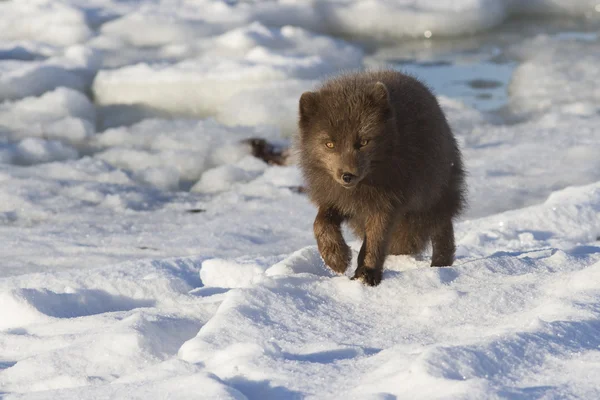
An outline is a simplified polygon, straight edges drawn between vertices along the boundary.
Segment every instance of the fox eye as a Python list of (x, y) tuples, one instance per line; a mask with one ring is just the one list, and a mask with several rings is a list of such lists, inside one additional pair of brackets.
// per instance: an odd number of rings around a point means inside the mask
[(367, 145), (370, 141), (369, 139), (361, 139), (360, 144), (361, 147), (363, 147)]
[(336, 146), (335, 145), (333, 142), (329, 141), (325, 143), (326, 147), (330, 149), (332, 149)]

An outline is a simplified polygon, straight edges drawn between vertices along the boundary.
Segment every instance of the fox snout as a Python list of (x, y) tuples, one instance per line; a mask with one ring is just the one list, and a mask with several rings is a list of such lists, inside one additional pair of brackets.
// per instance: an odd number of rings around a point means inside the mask
[(362, 178), (359, 173), (358, 169), (354, 168), (355, 169), (338, 169), (336, 179), (341, 185), (347, 188), (354, 187)]
[(351, 152), (342, 152), (338, 159), (337, 168), (333, 170), (334, 172), (336, 181), (346, 188), (351, 188), (358, 184), (363, 177), (363, 170), (362, 165), (363, 163), (358, 154)]
[(357, 177), (356, 175), (349, 173), (346, 172), (342, 174), (342, 181), (346, 184), (351, 184)]

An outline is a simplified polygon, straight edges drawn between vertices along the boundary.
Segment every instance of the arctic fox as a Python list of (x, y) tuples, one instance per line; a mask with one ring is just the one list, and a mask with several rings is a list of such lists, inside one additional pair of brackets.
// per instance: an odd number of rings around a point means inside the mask
[(297, 139), (300, 166), (307, 184), (307, 193), (319, 209), (313, 227), (319, 250), (326, 264), (337, 273), (345, 273), (351, 259), (351, 252), (342, 235), (341, 224), (346, 222), (363, 243), (358, 256), (358, 265), (354, 277), (369, 285), (378, 285), (382, 278), (383, 265), (387, 254), (420, 254), (431, 240), (433, 251), (431, 266), (451, 266), (454, 260), (455, 250), (453, 220), (465, 206), (465, 174), (460, 151), (445, 117), (435, 97), (424, 85), (414, 78), (393, 70), (384, 70), (345, 74), (325, 82), (318, 91), (302, 93), (299, 104), (299, 134)]

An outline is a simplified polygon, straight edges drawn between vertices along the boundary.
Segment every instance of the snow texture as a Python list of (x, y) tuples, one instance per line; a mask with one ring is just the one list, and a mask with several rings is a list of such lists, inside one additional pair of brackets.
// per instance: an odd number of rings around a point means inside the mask
[(600, 398), (600, 141), (599, 38), (596, 29), (585, 36), (545, 34), (514, 42), (503, 55), (516, 62), (508, 93), (507, 119), (469, 107), (460, 98), (438, 97), (463, 151), (469, 175), (469, 210), (456, 224), (457, 260), (452, 268), (429, 268), (429, 257), (389, 256), (381, 285), (373, 289), (350, 279), (362, 241), (346, 235), (353, 251), (352, 266), (343, 277), (324, 266), (311, 231), (316, 209), (298, 189), (304, 184), (297, 165), (270, 165), (253, 156), (247, 139), (260, 137), (285, 148), (296, 128), (298, 97), (332, 73), (371, 66), (384, 45), (422, 38), (410, 48), (433, 53), (430, 39), (444, 38), (449, 49), (460, 36), (488, 31), (512, 17), (555, 15), (583, 24), (600, 14), (595, 0), (227, 0), (12, 0), (0, 2), (0, 328), (0, 399), (363, 399)]

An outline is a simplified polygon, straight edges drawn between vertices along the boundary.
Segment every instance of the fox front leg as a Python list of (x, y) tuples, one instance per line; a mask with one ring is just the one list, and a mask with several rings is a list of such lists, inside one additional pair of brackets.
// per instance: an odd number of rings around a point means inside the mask
[(358, 266), (355, 272), (353, 279), (358, 279), (370, 286), (376, 286), (381, 282), (383, 271), (383, 266), (386, 256), (390, 232), (390, 223), (386, 217), (377, 215), (367, 218), (366, 224), (365, 236), (358, 258)]
[(342, 274), (346, 271), (351, 259), (351, 252), (342, 235), (341, 224), (345, 219), (336, 209), (320, 207), (314, 223), (313, 228), (319, 251), (326, 265), (336, 272)]

